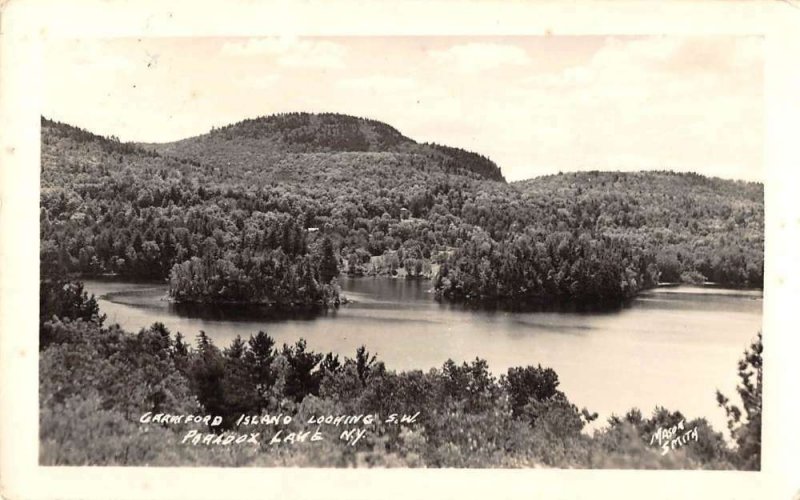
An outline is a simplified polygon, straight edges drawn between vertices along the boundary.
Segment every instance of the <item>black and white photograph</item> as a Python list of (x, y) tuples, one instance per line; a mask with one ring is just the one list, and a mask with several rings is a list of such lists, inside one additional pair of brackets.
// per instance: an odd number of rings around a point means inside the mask
[(758, 33), (653, 33), (642, 34), (271, 34), (151, 36), (42, 36), (39, 47), (38, 194), (38, 298), (37, 388), (37, 461), (37, 467), (321, 469), (481, 469), (762, 471), (762, 416), (773, 402), (762, 395), (772, 331), (765, 327), (765, 199), (767, 128), (766, 36)]
[(40, 461), (52, 465), (219, 465), (228, 466), (670, 468), (758, 470), (760, 456), (764, 215), (762, 172), (763, 125), (763, 57), (760, 37), (554, 37), (230, 38), (60, 40), (46, 48), (46, 105), (41, 127)]

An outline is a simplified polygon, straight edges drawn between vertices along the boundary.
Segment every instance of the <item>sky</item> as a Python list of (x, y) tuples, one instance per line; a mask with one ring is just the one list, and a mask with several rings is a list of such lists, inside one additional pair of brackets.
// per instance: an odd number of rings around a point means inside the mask
[(283, 112), (336, 112), (384, 121), (414, 140), (455, 146), (483, 154), (497, 163), (509, 181), (564, 171), (671, 169), (727, 178), (762, 181), (763, 177), (764, 114), (763, 40), (759, 37), (731, 36), (692, 38), (669, 36), (631, 37), (593, 36), (425, 37), (189, 38), (132, 38), (52, 40), (46, 47), (44, 116), (125, 141), (165, 142), (193, 136), (243, 119)]

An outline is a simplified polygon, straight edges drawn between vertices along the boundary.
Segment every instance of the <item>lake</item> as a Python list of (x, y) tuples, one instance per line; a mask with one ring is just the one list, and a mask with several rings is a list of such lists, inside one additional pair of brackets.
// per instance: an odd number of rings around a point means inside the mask
[(762, 292), (704, 287), (663, 287), (643, 293), (624, 309), (603, 313), (529, 312), (525, 313), (475, 311), (435, 302), (430, 291), (431, 282), (385, 278), (343, 278), (342, 291), (352, 302), (331, 313), (311, 319), (263, 320), (192, 316), (164, 299), (168, 285), (85, 280), (86, 290), (98, 296), (101, 312), (107, 315), (106, 325), (117, 323), (127, 330), (136, 331), (158, 321), (191, 340), (203, 329), (219, 347), (225, 347), (239, 334), (245, 339), (263, 329), (280, 345), (305, 338), (310, 349), (353, 357), (357, 348), (363, 344), (392, 370), (440, 368), (449, 357), (458, 363), (484, 357), (495, 376), (504, 373), (509, 367), (540, 364), (554, 369), (559, 376), (560, 388), (575, 405), (599, 412), (601, 425), (612, 413), (621, 414), (636, 406), (648, 415), (657, 404), (683, 413), (689, 418), (706, 417), (716, 430), (727, 433), (724, 411), (716, 405), (715, 392), (717, 387), (736, 402), (737, 362), (762, 326)]

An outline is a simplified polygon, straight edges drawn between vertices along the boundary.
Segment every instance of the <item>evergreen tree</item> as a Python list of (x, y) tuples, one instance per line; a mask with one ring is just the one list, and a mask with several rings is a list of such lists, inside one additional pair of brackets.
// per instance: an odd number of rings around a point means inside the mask
[(322, 241), (320, 268), (320, 276), (323, 282), (324, 283), (328, 283), (339, 274), (338, 263), (334, 250), (333, 244), (331, 240), (328, 236), (325, 236)]
[(761, 456), (761, 443), (762, 381), (763, 365), (762, 354), (763, 348), (761, 331), (757, 337), (745, 352), (738, 365), (738, 374), (740, 381), (737, 391), (742, 401), (742, 408), (732, 404), (728, 398), (717, 390), (717, 402), (726, 412), (728, 419), (728, 426), (732, 436), (737, 444), (736, 456), (740, 467), (749, 470), (760, 470)]

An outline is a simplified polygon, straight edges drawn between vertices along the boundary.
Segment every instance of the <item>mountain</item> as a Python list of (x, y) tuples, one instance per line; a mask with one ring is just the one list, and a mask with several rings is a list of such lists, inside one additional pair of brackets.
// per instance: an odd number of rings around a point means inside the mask
[(433, 144), (420, 144), (402, 134), (394, 128), (382, 122), (340, 114), (326, 113), (317, 114), (303, 113), (287, 113), (245, 120), (213, 130), (206, 134), (170, 143), (140, 145), (158, 153), (215, 165), (227, 168), (258, 168), (267, 173), (279, 158), (285, 158), (287, 154), (390, 153), (413, 160), (417, 159), (436, 166), (449, 173), (472, 176), (499, 181), (505, 181), (498, 166), (486, 157), (460, 149)]
[(479, 165), (491, 165), (477, 154), (435, 145), (416, 143), (385, 124), (339, 115), (295, 114), (241, 122), (191, 139), (163, 145), (127, 144), (54, 121), (42, 120), (41, 230), (43, 267), (87, 275), (113, 273), (133, 278), (172, 279), (178, 299), (239, 303), (253, 297), (274, 304), (276, 296), (288, 297), (286, 307), (306, 307), (305, 296), (320, 304), (338, 300), (326, 283), (336, 273), (436, 278), (433, 285), (440, 299), (506, 307), (559, 303), (614, 304), (660, 282), (713, 283), (734, 287), (760, 287), (763, 282), (764, 211), (763, 185), (673, 172), (582, 172), (548, 176), (509, 184), (484, 175)]

